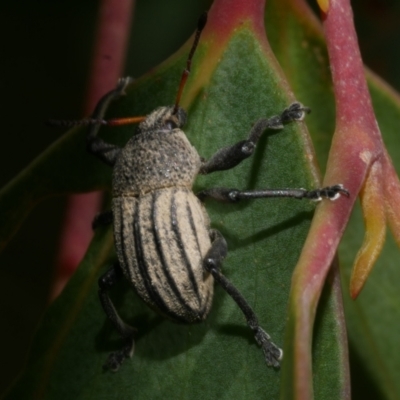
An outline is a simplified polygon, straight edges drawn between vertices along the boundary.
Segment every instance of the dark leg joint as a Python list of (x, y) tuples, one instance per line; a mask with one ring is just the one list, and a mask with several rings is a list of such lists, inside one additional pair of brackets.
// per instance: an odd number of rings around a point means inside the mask
[(205, 270), (212, 273), (213, 270), (219, 270), (221, 267), (223, 261), (227, 254), (227, 244), (224, 238), (220, 232), (216, 230), (212, 229), (210, 232), (210, 236), (212, 243), (211, 247), (207, 253), (203, 263)]
[(245, 159), (251, 156), (254, 152), (256, 144), (250, 140), (243, 140), (231, 146), (225, 147), (221, 149), (214, 154), (211, 159), (203, 163), (200, 169), (200, 174), (207, 174), (215, 171), (219, 171), (231, 169), (237, 165)]
[(122, 273), (119, 267), (114, 266), (107, 271), (100, 277), (98, 281), (99, 289), (102, 291), (108, 290), (114, 286), (119, 281), (122, 276)]
[(95, 230), (99, 227), (111, 224), (113, 221), (113, 215), (111, 210), (109, 210), (104, 212), (103, 212), (96, 215), (92, 223), (92, 229)]
[(86, 148), (88, 152), (95, 155), (101, 159), (105, 163), (111, 166), (114, 166), (116, 158), (120, 152), (120, 148), (117, 146), (108, 143), (96, 136), (87, 136), (87, 144)]
[(195, 195), (199, 198), (199, 200), (203, 202), (206, 198), (211, 198), (220, 202), (233, 203), (240, 201), (240, 198), (236, 195), (240, 192), (236, 189), (220, 188), (210, 188), (212, 189), (207, 189), (199, 192)]

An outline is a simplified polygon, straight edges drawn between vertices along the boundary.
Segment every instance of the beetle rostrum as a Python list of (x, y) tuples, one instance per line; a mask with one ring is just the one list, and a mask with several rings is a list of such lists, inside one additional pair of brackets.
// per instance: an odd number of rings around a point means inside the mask
[[(127, 279), (144, 302), (160, 314), (176, 322), (187, 323), (200, 322), (207, 317), (212, 304), (214, 281), (220, 284), (241, 309), (257, 343), (261, 346), (268, 366), (278, 367), (283, 354), (282, 350), (272, 342), (270, 337), (260, 326), (256, 315), (243, 296), (222, 273), (221, 266), (227, 252), (227, 244), (221, 233), (211, 227), (202, 202), (207, 198), (225, 202), (236, 202), (248, 199), (278, 197), (318, 200), (325, 198), (334, 200), (341, 195), (350, 196), (341, 184), (315, 190), (297, 189), (266, 189), (243, 191), (236, 189), (216, 187), (193, 194), (192, 186), (196, 176), (232, 168), (253, 154), (258, 141), (266, 129), (282, 129), (285, 124), (302, 120), (310, 110), (297, 102), (293, 103), (279, 115), (258, 120), (251, 129), (246, 139), (217, 151), (209, 160), (203, 161), (182, 130), (186, 120), (186, 113), (179, 105), (180, 96), (190, 69), (191, 61), (206, 19), (205, 14), (200, 20), (193, 45), (181, 80), (175, 105), (168, 107), (159, 107), (147, 116), (106, 121), (104, 116), (109, 104), (123, 95), (127, 86), (132, 82), (131, 78), (121, 78), (116, 88), (102, 97), (88, 123), (89, 129), (87, 139), (88, 150), (113, 168), (112, 189), (112, 210), (101, 214), (94, 220), (93, 227), (112, 222), (118, 261), (99, 279), (99, 294), (102, 306), (108, 318), (125, 341), (124, 347), (109, 356), (105, 368), (117, 371), (124, 360), (133, 354), (135, 329), (122, 320), (112, 302), (108, 290), (123, 278)], [(140, 122), (135, 135), (122, 148), (104, 141), (97, 135), (101, 125), (117, 125)]]

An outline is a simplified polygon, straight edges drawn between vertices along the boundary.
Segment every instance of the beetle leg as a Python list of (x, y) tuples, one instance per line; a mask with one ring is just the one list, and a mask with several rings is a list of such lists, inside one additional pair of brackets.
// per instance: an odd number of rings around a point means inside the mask
[[(102, 161), (111, 166), (115, 164), (116, 159), (121, 149), (117, 146), (106, 142), (97, 136), (100, 128), (103, 124), (101, 123), (96, 123), (94, 124), (90, 124), (87, 137), (87, 150), (91, 153), (99, 157)], [(115, 89), (104, 95), (98, 103), (91, 117), (93, 120), (102, 121), (106, 111), (110, 103), (125, 94), (125, 90), (129, 83), (132, 82), (132, 78), (127, 77), (120, 79)], [(104, 125), (107, 123), (104, 120)]]
[(113, 221), (113, 214), (111, 210), (107, 210), (96, 215), (92, 223), (92, 229), (95, 230), (99, 227), (101, 226), (105, 226), (111, 224)]
[(115, 263), (99, 280), (99, 297), (103, 308), (107, 316), (121, 336), (126, 340), (125, 346), (120, 350), (110, 354), (104, 366), (105, 369), (109, 369), (113, 371), (117, 371), (125, 359), (133, 356), (134, 350), (134, 341), (133, 336), (136, 330), (122, 320), (114, 306), (107, 292), (112, 287), (117, 283), (122, 276), (122, 272), (118, 263)]
[(245, 159), (251, 156), (254, 152), (257, 143), (263, 133), (266, 129), (270, 129), (274, 130), (283, 128), (286, 123), (303, 120), (306, 114), (310, 112), (310, 109), (297, 102), (292, 104), (279, 115), (267, 119), (263, 118), (257, 121), (252, 128), (247, 139), (239, 142), (230, 146), (225, 147), (217, 151), (209, 160), (202, 163), (199, 173), (202, 174), (208, 174), (212, 172), (230, 169), (236, 166)]
[(250, 200), (248, 199), (271, 198), (282, 198), (287, 197), (299, 199), (309, 199), (315, 201), (320, 201), (324, 198), (329, 199), (333, 201), (337, 199), (342, 195), (349, 197), (349, 193), (341, 184), (335, 185), (313, 190), (299, 189), (267, 189), (242, 191), (235, 189), (231, 189), (218, 187), (204, 190), (197, 193), (197, 197), (203, 202), (206, 198), (212, 198), (215, 200), (223, 202), (238, 202), (243, 199)]
[(256, 315), (251, 307), (238, 290), (221, 272), (220, 268), (223, 260), (227, 253), (227, 245), (225, 239), (219, 231), (215, 230), (210, 230), (210, 236), (212, 241), (212, 245), (203, 262), (204, 268), (213, 275), (214, 278), (233, 299), (242, 311), (246, 319), (249, 326), (253, 331), (257, 342), (261, 347), (264, 353), (265, 359), (268, 366), (279, 367), (279, 362), (282, 358), (284, 352), (272, 342), (270, 337), (260, 326)]

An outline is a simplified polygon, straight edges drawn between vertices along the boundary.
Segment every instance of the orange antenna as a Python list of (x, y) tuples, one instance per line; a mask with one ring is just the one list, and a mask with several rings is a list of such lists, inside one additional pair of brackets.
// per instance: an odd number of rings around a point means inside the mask
[(119, 126), (123, 125), (134, 124), (139, 123), (146, 119), (146, 116), (137, 116), (135, 117), (129, 117), (123, 118), (111, 119), (106, 121), (106, 125), (113, 126)]
[(204, 12), (199, 19), (195, 36), (194, 41), (192, 46), (186, 63), (186, 67), (183, 72), (181, 78), (176, 99), (173, 113), (175, 114), (177, 112), (181, 98), (184, 86), (185, 86), (189, 74), (190, 74), (192, 59), (196, 49), (202, 32), (204, 28), (207, 21), (207, 12)]

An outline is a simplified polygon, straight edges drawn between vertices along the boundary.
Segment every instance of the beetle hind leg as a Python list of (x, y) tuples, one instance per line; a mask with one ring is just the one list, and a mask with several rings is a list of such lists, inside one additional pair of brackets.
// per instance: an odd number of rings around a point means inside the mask
[(221, 264), (227, 253), (227, 245), (225, 239), (219, 231), (215, 230), (210, 230), (210, 236), (212, 241), (212, 245), (203, 262), (204, 268), (213, 275), (214, 278), (234, 300), (242, 311), (247, 321), (247, 323), (254, 333), (255, 338), (257, 342), (261, 347), (263, 351), (267, 365), (278, 368), (283, 355), (283, 351), (273, 343), (269, 335), (263, 330), (259, 324), (258, 319), (251, 307), (239, 291), (221, 272)]
[(109, 369), (116, 372), (120, 367), (125, 359), (133, 356), (135, 344), (134, 340), (135, 328), (132, 327), (124, 322), (119, 315), (112, 302), (108, 294), (108, 290), (116, 284), (122, 276), (122, 272), (118, 263), (115, 263), (99, 280), (99, 297), (103, 308), (108, 318), (125, 341), (125, 344), (123, 348), (110, 354), (104, 366), (105, 369)]
[(283, 350), (273, 343), (269, 335), (259, 326), (257, 321), (257, 326), (252, 328), (255, 334), (255, 338), (257, 342), (262, 348), (267, 365), (272, 367), (279, 368), (281, 359), (283, 358)]

